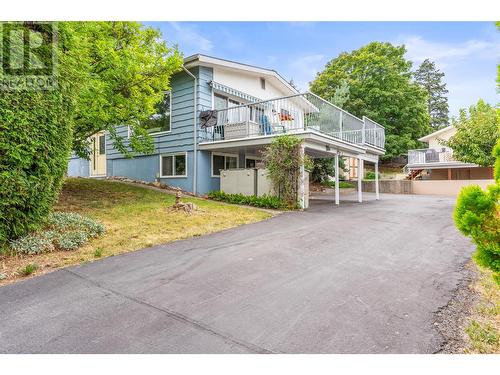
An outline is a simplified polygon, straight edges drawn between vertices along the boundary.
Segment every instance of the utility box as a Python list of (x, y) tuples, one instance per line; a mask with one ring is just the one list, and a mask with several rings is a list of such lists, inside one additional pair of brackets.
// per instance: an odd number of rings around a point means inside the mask
[(270, 180), (267, 175), (267, 170), (258, 168), (250, 168), (246, 169), (233, 169), (221, 170), (220, 177), (220, 190), (226, 193), (233, 194), (241, 194), (249, 196), (259, 196), (272, 194), (272, 185)]

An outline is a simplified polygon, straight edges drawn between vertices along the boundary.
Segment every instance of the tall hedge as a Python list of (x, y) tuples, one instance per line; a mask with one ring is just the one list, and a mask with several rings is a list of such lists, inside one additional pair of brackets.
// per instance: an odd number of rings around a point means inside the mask
[[(8, 241), (37, 228), (50, 211), (59, 193), (71, 149), (72, 129), (70, 112), (71, 102), (68, 83), (60, 80), (57, 88), (53, 90), (33, 91), (25, 90), (0, 92), (0, 247)], [(62, 58), (60, 73), (64, 71), (64, 58)], [(27, 23), (24, 27), (29, 28), (34, 26)]]

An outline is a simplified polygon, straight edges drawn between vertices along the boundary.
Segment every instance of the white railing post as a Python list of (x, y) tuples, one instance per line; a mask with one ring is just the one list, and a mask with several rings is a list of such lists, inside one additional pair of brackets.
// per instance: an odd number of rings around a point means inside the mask
[(340, 189), (339, 184), (339, 156), (338, 151), (335, 155), (335, 169), (334, 167), (335, 173), (335, 204), (338, 205), (339, 205), (339, 193)]
[(375, 163), (375, 186), (376, 200), (379, 200), (379, 178), (378, 159)]
[(341, 140), (345, 140), (343, 136), (343, 112), (341, 111), (340, 110), (339, 115), (340, 119), (339, 117), (340, 133), (340, 138)]
[(363, 159), (360, 157), (358, 157), (358, 202), (361, 203), (362, 201), (362, 188), (363, 170)]
[(363, 117), (362, 134), (362, 144), (365, 144), (365, 133), (366, 125), (366, 121), (365, 117)]

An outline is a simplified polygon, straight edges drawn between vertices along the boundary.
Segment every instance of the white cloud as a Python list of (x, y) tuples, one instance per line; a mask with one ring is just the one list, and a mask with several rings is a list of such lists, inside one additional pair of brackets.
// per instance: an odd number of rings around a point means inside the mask
[(176, 39), (180, 45), (184, 47), (188, 46), (192, 49), (196, 50), (196, 52), (201, 52), (206, 53), (211, 51), (214, 47), (213, 42), (199, 33), (195, 25), (182, 24), (182, 25), (176, 22), (170, 22), (171, 27), (176, 31), (177, 37)]
[(318, 72), (323, 68), (326, 62), (325, 56), (322, 54), (311, 54), (290, 59), (292, 60), (289, 66), (289, 71), (292, 73), (291, 77), (295, 83), (302, 91), (307, 90), (309, 86), (309, 82), (313, 80)]
[(417, 65), (427, 58), (435, 62), (441, 68), (459, 63), (465, 59), (474, 58), (490, 58), (497, 59), (500, 55), (500, 43), (497, 41), (489, 41), (473, 39), (458, 43), (445, 43), (426, 40), (419, 36), (411, 35), (413, 36), (401, 36), (394, 42), (399, 45), (404, 44), (407, 50), (407, 57)]

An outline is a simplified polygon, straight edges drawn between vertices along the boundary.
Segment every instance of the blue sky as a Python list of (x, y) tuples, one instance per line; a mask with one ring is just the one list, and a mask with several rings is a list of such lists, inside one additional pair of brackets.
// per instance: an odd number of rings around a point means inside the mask
[(466, 107), (474, 103), (481, 97), (492, 104), (496, 104), (500, 101), (496, 88), (496, 67), (500, 59), (500, 34), (492, 22), (144, 22), (161, 30), (166, 41), (171, 44), (177, 44), (185, 56), (200, 53), (274, 69), (288, 79), (292, 79), (303, 90), (307, 90), (308, 84), (330, 59), (336, 57), (339, 53), (356, 49), (372, 41), (387, 41), (397, 44), (405, 44), (407, 48), (407, 58), (414, 62), (414, 67), (426, 58), (433, 60), (444, 73), (449, 93), (450, 115), (456, 115), (460, 107)]

